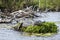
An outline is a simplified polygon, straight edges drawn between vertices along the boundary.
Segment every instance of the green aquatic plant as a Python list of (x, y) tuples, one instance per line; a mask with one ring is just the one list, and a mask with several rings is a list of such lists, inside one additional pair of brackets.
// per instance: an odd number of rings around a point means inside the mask
[(37, 26), (28, 26), (25, 31), (26, 32), (35, 33), (39, 33), (40, 27), (36, 25)]
[(57, 25), (53, 22), (44, 22), (40, 23), (36, 25), (32, 25), (25, 27), (22, 26), (20, 29), (21, 23), (18, 23), (14, 28), (14, 29), (25, 32), (30, 33), (40, 33), (38, 34), (43, 33), (43, 34), (50, 33), (57, 33), (58, 29)]
[(57, 29), (58, 30), (56, 25), (54, 24), (56, 23), (50, 22), (43, 22), (38, 25), (31, 26), (33, 25), (31, 25), (27, 27), (24, 31), (26, 32), (33, 33), (57, 33)]

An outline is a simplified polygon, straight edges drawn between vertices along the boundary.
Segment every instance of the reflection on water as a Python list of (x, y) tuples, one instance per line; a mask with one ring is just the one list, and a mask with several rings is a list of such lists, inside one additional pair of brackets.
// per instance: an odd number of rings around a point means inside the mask
[[(7, 24), (0, 24), (0, 27), (3, 26), (4, 28), (0, 28), (0, 40), (60, 40), (60, 27), (57, 28), (59, 29), (59, 32), (55, 35), (50, 37), (23, 36), (21, 32), (14, 31), (15, 30), (7, 29), (4, 26), (8, 26)], [(60, 12), (50, 12), (50, 13), (49, 12), (47, 14), (42, 13), (42, 14), (38, 14), (44, 17), (38, 17), (38, 18), (35, 18), (33, 20), (37, 20), (38, 19), (38, 20), (42, 20), (42, 21), (52, 21), (52, 22), (55, 22), (57, 24), (57, 26), (60, 26)], [(9, 26), (10, 26), (10, 25)]]

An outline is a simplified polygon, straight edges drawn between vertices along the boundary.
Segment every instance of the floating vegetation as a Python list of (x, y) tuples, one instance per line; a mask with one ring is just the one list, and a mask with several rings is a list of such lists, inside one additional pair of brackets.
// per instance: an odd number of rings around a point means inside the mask
[(57, 33), (58, 29), (56, 28), (58, 28), (56, 24), (55, 26), (55, 23), (51, 22), (43, 22), (41, 23), (40, 23), (36, 25), (32, 25), (25, 27), (20, 28), (21, 31), (22, 29), (22, 31), (27, 33), (27, 35), (31, 35), (42, 36), (49, 36), (54, 34)]

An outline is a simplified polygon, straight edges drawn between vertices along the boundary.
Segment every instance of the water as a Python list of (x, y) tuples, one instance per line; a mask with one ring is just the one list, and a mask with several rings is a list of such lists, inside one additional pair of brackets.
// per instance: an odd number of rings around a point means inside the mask
[[(37, 21), (37, 19), (42, 21), (48, 21), (51, 22), (52, 21), (52, 22), (55, 22), (57, 26), (59, 26), (58, 29), (59, 29), (59, 32), (56, 35), (53, 35), (51, 37), (36, 37), (36, 36), (24, 36), (24, 35), (22, 35), (23, 34), (22, 32), (15, 31), (11, 29), (11, 27), (10, 26), (12, 26), (11, 24), (0, 24), (0, 40), (60, 40), (60, 12), (49, 12), (45, 14), (43, 13), (38, 15), (42, 15), (40, 17), (37, 17), (32, 20), (34, 20)], [(8, 26), (8, 27), (7, 26)], [(7, 28), (6, 28), (7, 27)]]

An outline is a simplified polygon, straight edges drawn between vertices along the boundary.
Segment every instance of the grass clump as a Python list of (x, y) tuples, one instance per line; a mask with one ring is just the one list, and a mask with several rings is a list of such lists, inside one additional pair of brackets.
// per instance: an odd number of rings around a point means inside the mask
[(57, 29), (58, 30), (56, 25), (54, 24), (56, 23), (50, 22), (43, 22), (37, 25), (33, 25), (35, 26), (29, 25), (31, 26), (26, 27), (24, 31), (30, 33), (57, 33)]

